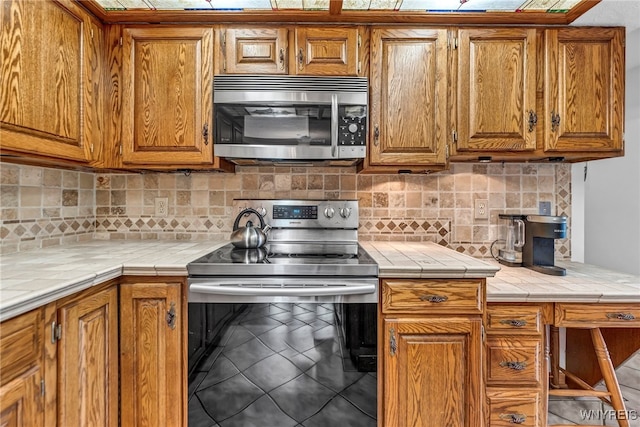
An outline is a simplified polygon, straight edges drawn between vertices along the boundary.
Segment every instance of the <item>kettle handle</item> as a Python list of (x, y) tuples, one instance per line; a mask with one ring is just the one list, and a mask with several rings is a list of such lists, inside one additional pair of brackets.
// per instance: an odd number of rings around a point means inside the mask
[(239, 227), (239, 223), (241, 219), (245, 214), (249, 214), (251, 213), (255, 214), (258, 218), (260, 222), (260, 227), (261, 229), (265, 228), (266, 225), (262, 216), (258, 211), (252, 208), (246, 208), (240, 212), (237, 217), (234, 223), (233, 227), (233, 231), (237, 230)]

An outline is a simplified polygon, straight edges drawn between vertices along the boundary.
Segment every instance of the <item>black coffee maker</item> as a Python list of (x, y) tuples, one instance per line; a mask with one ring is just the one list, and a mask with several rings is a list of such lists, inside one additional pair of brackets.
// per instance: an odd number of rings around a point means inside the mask
[(525, 231), (524, 245), (522, 247), (522, 265), (528, 268), (541, 273), (551, 275), (562, 276), (566, 275), (566, 269), (554, 265), (554, 239), (566, 238), (567, 226), (567, 217), (562, 216), (532, 215), (528, 215), (523, 218)]

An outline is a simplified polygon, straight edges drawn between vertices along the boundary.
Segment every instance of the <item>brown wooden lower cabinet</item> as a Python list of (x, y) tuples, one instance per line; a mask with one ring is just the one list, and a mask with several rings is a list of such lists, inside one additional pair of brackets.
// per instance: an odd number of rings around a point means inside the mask
[(486, 413), (485, 422), (486, 427), (504, 427), (516, 424), (531, 427), (545, 427), (547, 422), (547, 398), (548, 378), (544, 347), (544, 324), (552, 322), (552, 304), (512, 304), (488, 303), (485, 316), (486, 336), (484, 347), (485, 409)]
[(131, 427), (163, 427), (186, 426), (185, 400), (186, 396), (186, 367), (185, 360), (187, 352), (183, 328), (186, 324), (186, 299), (182, 293), (182, 282), (142, 281), (130, 278), (120, 285), (120, 356), (121, 382), (120, 386), (121, 410), (121, 425)]
[(45, 400), (41, 390), (44, 378), (44, 349), (43, 345), (45, 338), (44, 315), (44, 309), (41, 308), (4, 322), (0, 327), (0, 425), (15, 427), (21, 426), (28, 427), (45, 426)]
[(64, 427), (94, 426), (113, 427), (154, 426), (178, 427), (186, 425), (186, 339), (186, 296), (182, 293), (183, 278), (165, 281), (128, 277), (120, 285), (116, 279), (91, 288), (3, 322), (0, 326), (0, 426), (23, 427), (59, 426)]
[[(478, 279), (471, 285), (468, 280), (460, 281), (443, 279), (431, 280), (417, 280), (385, 279), (381, 282), (381, 312), (379, 326), (379, 390), (379, 426), (390, 427), (414, 426), (435, 427), (477, 427), (482, 418), (482, 315), (484, 303), (484, 279)], [(406, 303), (414, 298), (421, 309), (416, 309), (416, 305)], [(460, 314), (470, 310), (476, 314)], [(447, 305), (446, 314), (440, 307)], [(468, 294), (468, 298), (458, 298)]]
[(115, 283), (97, 292), (91, 289), (64, 301), (58, 311), (58, 320), (60, 331), (57, 351), (58, 371), (58, 425), (68, 427), (98, 425), (108, 427), (118, 427), (118, 287)]

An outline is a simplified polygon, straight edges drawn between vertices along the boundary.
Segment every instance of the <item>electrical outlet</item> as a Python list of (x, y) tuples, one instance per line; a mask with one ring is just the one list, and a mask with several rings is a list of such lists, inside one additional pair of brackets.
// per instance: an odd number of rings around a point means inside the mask
[(547, 201), (540, 201), (539, 204), (539, 214), (542, 215), (551, 215), (551, 202)]
[(166, 198), (155, 198), (155, 216), (158, 217), (166, 217), (168, 213), (168, 198), (164, 197)]
[(488, 219), (489, 217), (488, 204), (488, 200), (486, 199), (476, 199), (475, 202), (475, 207), (474, 218), (477, 219)]

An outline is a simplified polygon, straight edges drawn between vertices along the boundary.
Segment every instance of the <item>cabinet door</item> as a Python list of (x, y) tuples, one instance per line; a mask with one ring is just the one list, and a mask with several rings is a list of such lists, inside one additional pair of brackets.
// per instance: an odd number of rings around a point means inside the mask
[(2, 32), (1, 36), (2, 54), (0, 117), (2, 148), (19, 152), (84, 162), (91, 158), (90, 149), (97, 135), (103, 117), (91, 108), (101, 108), (90, 98), (95, 90), (101, 93), (99, 76), (102, 71), (102, 56), (93, 54), (94, 40), (101, 36), (91, 29), (93, 25), (84, 11), (69, 1), (36, 1), (8, 0), (1, 3)]
[(382, 354), (383, 362), (383, 425), (387, 427), (421, 426), (430, 427), (475, 427), (482, 416), (481, 403), (481, 319), (455, 317), (444, 319), (413, 318), (409, 319), (384, 319)]
[(181, 283), (133, 283), (121, 285), (120, 317), (121, 403), (121, 425), (131, 426), (168, 427), (184, 425), (184, 400), (186, 380), (183, 353), (187, 352), (183, 342), (183, 329), (181, 290)]
[(44, 376), (43, 372), (44, 336), (44, 324), (43, 309), (38, 309), (4, 322), (0, 326), (0, 401), (0, 426), (27, 427), (44, 426), (45, 403), (42, 388)]
[(536, 33), (535, 29), (504, 28), (500, 29), (478, 29), (459, 29), (457, 107), (458, 130), (457, 151), (473, 151), (536, 150), (536, 145)]
[(118, 305), (117, 286), (112, 286), (106, 289), (66, 304), (58, 312), (58, 320), (62, 327), (61, 339), (58, 344), (58, 425), (67, 427), (94, 425), (118, 427)]
[(623, 146), (624, 82), (625, 61), (624, 56), (624, 28), (585, 28), (550, 29), (545, 31), (546, 53), (545, 64), (545, 151), (583, 151), (592, 152), (621, 150)]
[(370, 165), (425, 165), (446, 163), (446, 140), (445, 136), (447, 93), (447, 30), (378, 29), (374, 27), (371, 34), (371, 123)]
[(342, 27), (324, 27), (320, 28), (306, 27), (296, 27), (295, 32), (295, 50), (296, 74), (323, 75), (345, 75), (358, 76), (358, 29)]
[(212, 98), (213, 30), (209, 28), (126, 28), (123, 33), (123, 159), (124, 163), (165, 165), (208, 164), (213, 162), (212, 137)]
[(243, 73), (248, 74), (286, 74), (288, 70), (288, 30), (284, 28), (244, 28), (225, 28), (221, 29), (223, 57), (222, 72), (229, 74)]

